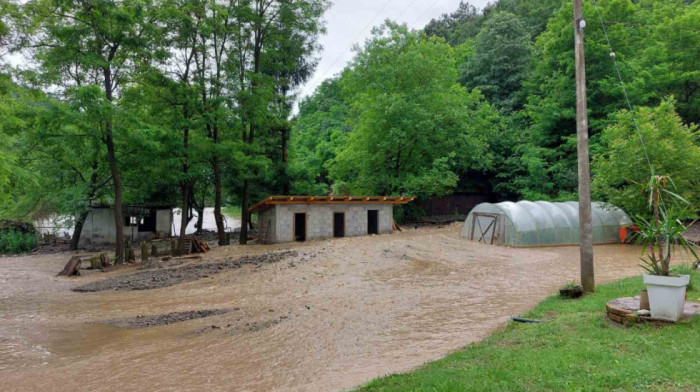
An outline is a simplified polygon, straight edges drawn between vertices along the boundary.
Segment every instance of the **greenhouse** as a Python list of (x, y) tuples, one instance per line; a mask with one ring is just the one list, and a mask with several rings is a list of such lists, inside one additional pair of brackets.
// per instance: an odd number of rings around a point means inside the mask
[[(519, 201), (521, 202), (483, 203), (478, 205), (469, 213), (462, 230), (461, 236), (474, 241), (498, 245), (519, 246), (579, 245), (579, 223), (578, 202), (555, 203), (542, 201)], [(599, 244), (620, 242), (619, 235), (621, 227), (631, 226), (632, 222), (628, 215), (620, 209), (609, 204), (593, 202), (592, 209), (593, 243)]]

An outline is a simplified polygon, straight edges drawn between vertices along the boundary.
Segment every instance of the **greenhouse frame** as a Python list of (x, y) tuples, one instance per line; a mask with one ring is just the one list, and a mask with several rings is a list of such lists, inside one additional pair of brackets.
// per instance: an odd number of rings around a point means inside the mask
[[(513, 246), (579, 245), (579, 211), (578, 202), (569, 202), (521, 201), (519, 202), (483, 203), (478, 205), (469, 213), (462, 230), (461, 237), (489, 244)], [(620, 209), (610, 204), (594, 202), (592, 208), (593, 244), (620, 243), (620, 229), (633, 224), (628, 215)]]

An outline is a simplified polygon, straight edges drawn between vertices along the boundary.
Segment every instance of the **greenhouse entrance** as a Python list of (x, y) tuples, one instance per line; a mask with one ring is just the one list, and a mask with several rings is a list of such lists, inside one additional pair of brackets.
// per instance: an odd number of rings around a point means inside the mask
[(477, 213), (479, 212), (473, 214), (471, 233), (470, 240), (489, 244), (493, 244), (494, 239), (497, 238), (497, 232), (499, 216), (498, 214), (486, 213)]

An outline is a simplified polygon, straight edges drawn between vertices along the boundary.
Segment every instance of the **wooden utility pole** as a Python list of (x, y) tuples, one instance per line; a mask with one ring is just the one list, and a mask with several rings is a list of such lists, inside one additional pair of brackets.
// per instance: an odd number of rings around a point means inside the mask
[(576, 69), (576, 117), (578, 141), (578, 170), (579, 192), (579, 216), (580, 238), (580, 259), (581, 281), (584, 291), (589, 292), (594, 292), (595, 288), (592, 237), (592, 226), (590, 184), (590, 170), (588, 136), (587, 102), (586, 91), (585, 57), (584, 46), (584, 34), (585, 22), (583, 18), (582, 0), (574, 0), (575, 57)]

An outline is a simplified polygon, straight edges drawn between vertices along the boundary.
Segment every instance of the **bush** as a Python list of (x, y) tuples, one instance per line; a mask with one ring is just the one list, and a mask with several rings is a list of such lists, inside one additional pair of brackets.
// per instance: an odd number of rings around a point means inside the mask
[(18, 230), (11, 229), (0, 233), (0, 253), (17, 254), (27, 252), (33, 250), (37, 245), (37, 239), (35, 234), (23, 232)]

